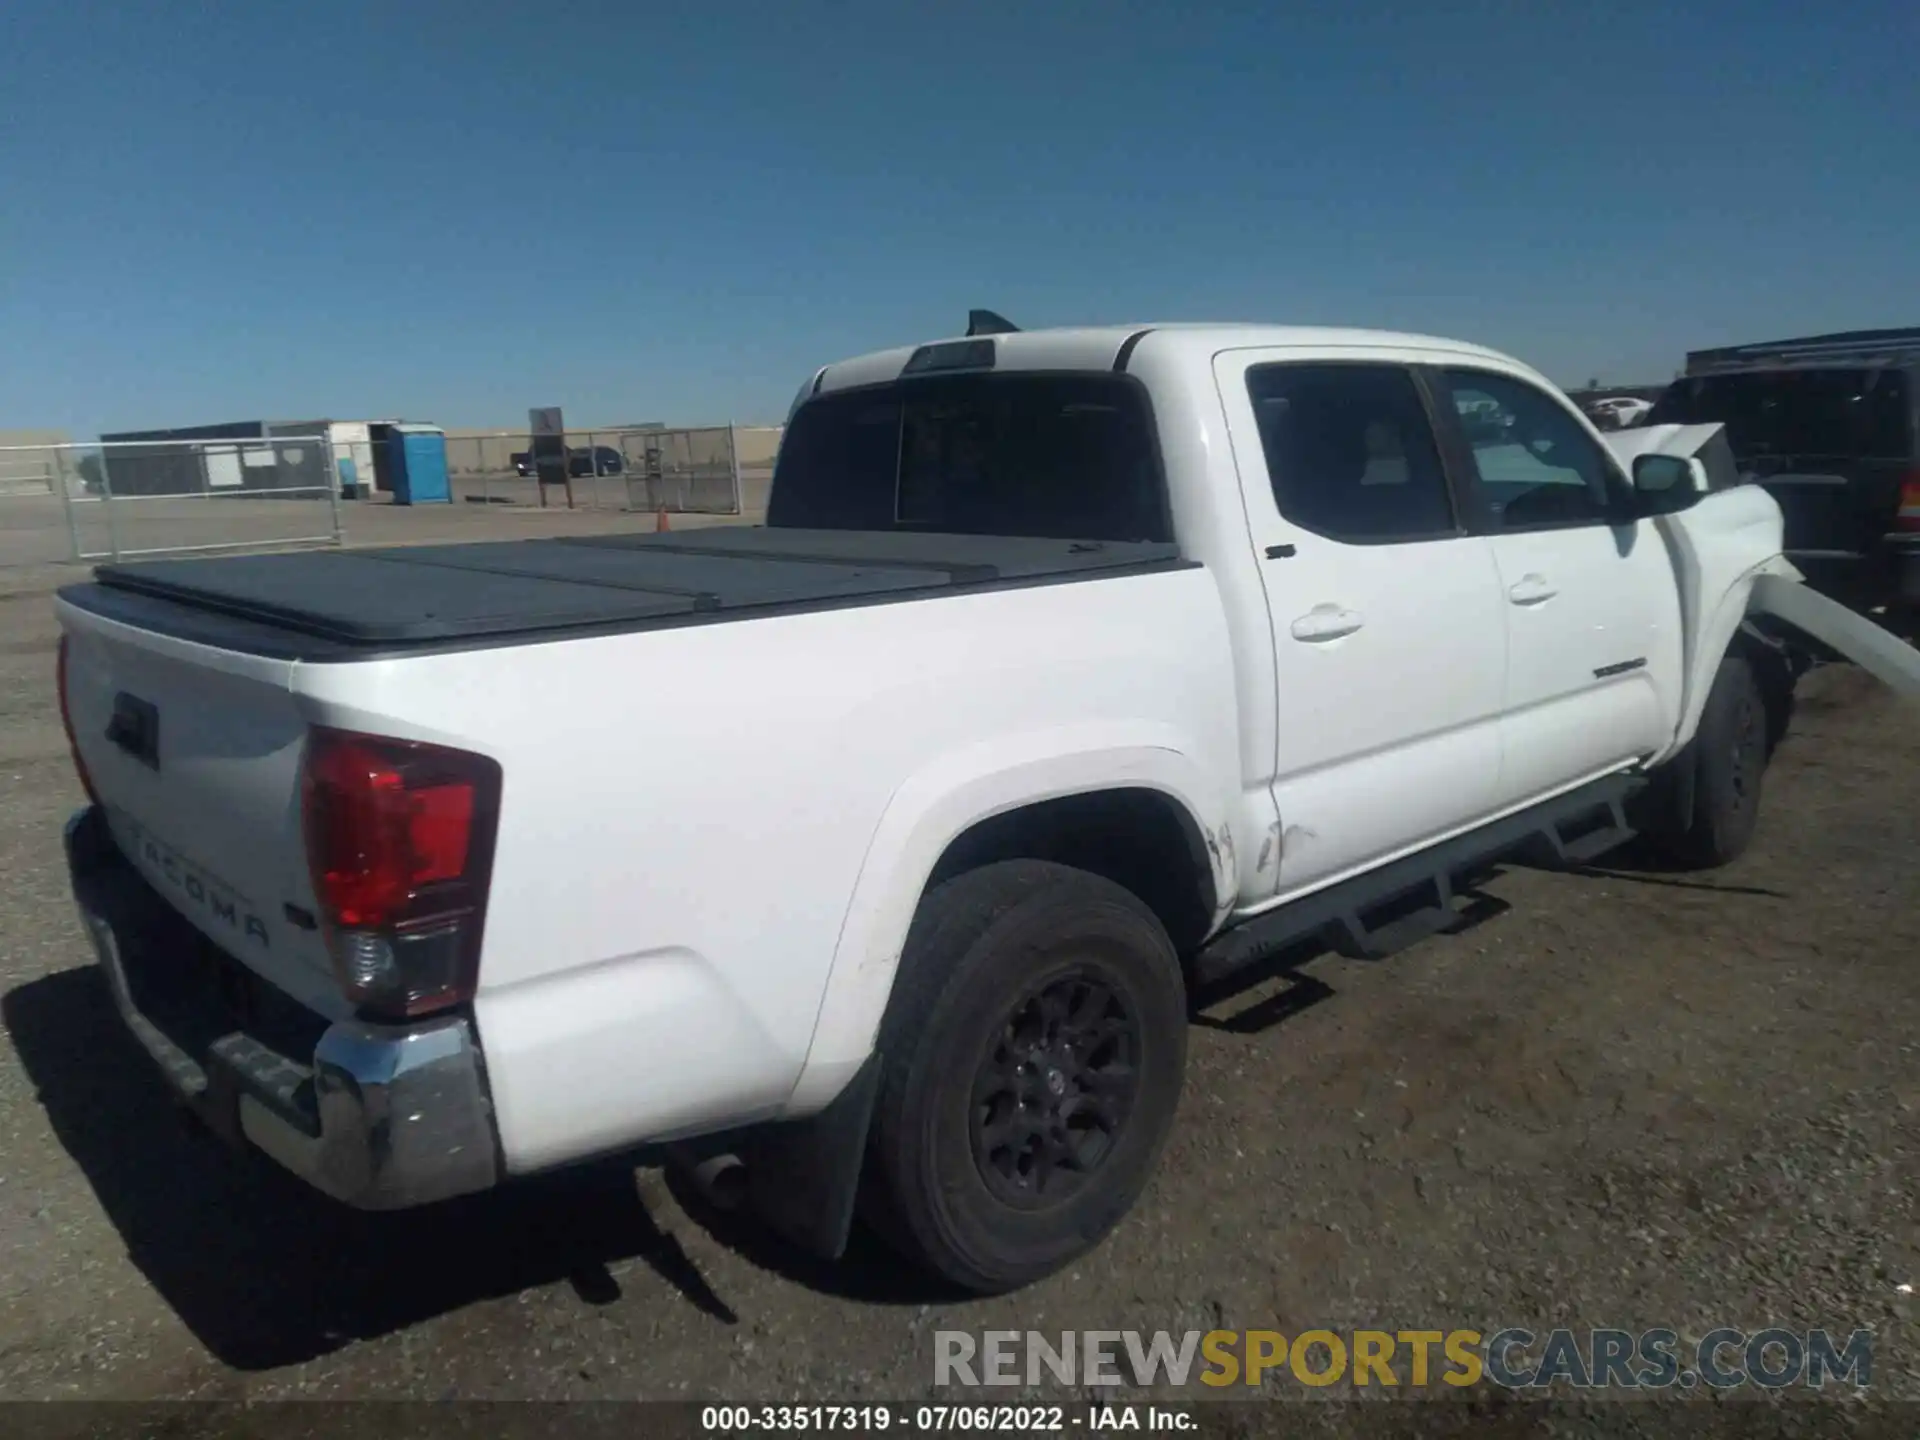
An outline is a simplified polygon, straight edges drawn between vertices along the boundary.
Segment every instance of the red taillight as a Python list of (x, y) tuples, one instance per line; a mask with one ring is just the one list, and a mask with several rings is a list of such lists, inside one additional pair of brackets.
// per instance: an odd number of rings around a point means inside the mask
[(72, 721), (68, 693), (69, 645), (67, 636), (62, 634), (58, 643), (56, 670), (56, 682), (61, 720), (78, 777), (91, 803), (98, 806), (100, 800), (78, 746), (75, 729)]
[(1895, 529), (1902, 531), (1920, 531), (1920, 470), (1908, 475), (1902, 486), (1895, 521)]
[(325, 934), (345, 994), (373, 1014), (402, 1017), (423, 1014), (472, 998), (501, 788), (500, 767), (487, 757), (437, 747), (316, 727), (309, 735), (303, 778), (303, 812), (310, 872)]

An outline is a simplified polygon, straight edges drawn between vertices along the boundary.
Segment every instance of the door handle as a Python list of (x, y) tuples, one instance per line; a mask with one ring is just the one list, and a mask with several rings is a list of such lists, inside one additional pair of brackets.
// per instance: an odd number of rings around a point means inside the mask
[(1523, 606), (1537, 605), (1554, 598), (1558, 593), (1557, 589), (1550, 585), (1544, 577), (1536, 573), (1530, 573), (1525, 575), (1509, 589), (1508, 594), (1512, 603)]
[(1360, 629), (1364, 625), (1363, 617), (1336, 604), (1320, 604), (1291, 624), (1291, 634), (1295, 639), (1311, 643), (1324, 642), (1344, 637)]

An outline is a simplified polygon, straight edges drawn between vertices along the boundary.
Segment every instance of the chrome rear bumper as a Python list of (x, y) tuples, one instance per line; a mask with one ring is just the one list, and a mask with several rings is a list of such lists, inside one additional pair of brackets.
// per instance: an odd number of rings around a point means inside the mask
[[(120, 853), (99, 810), (88, 808), (69, 819), (64, 838), (74, 898), (123, 1020), (179, 1097), (222, 1137), (257, 1148), (322, 1192), (356, 1208), (379, 1210), (414, 1206), (489, 1188), (502, 1174), (481, 1056), (469, 1019), (452, 1014), (397, 1027), (351, 1020), (328, 1024), (237, 967), (160, 898)], [(260, 1001), (234, 1007), (235, 989)]]

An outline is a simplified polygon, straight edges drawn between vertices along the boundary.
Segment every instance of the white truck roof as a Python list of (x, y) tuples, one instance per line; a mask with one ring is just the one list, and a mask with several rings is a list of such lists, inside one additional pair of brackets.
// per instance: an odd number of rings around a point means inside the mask
[[(1333, 352), (1349, 349), (1424, 351), (1447, 356), (1493, 362), (1503, 368), (1530, 375), (1535, 372), (1511, 357), (1485, 347), (1434, 336), (1368, 329), (1239, 323), (1141, 323), (1137, 324), (1013, 331), (987, 337), (996, 348), (995, 370), (1112, 370), (1123, 347), (1138, 336), (1157, 350), (1200, 351), (1208, 355), (1224, 350), (1267, 347)], [(965, 342), (970, 337), (952, 336), (852, 357), (824, 367), (809, 389), (818, 394), (896, 380), (912, 356), (926, 346)]]

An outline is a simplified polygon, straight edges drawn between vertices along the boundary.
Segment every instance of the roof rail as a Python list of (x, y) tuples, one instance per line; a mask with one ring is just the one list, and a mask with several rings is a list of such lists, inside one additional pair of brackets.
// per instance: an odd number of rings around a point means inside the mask
[(1689, 376), (1720, 371), (1785, 365), (1857, 362), (1871, 364), (1887, 364), (1911, 357), (1920, 360), (1920, 326), (1835, 333), (1688, 352), (1685, 371)]

